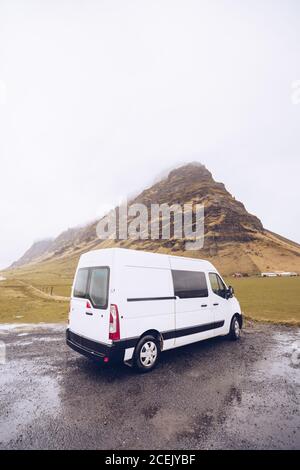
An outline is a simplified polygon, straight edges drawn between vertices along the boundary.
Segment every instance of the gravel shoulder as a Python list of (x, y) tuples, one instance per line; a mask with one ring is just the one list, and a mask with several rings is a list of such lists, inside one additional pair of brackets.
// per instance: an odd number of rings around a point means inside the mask
[(245, 326), (240, 342), (231, 342), (224, 338), (217, 338), (163, 353), (160, 365), (151, 373), (139, 376), (131, 369), (122, 365), (113, 367), (98, 365), (68, 349), (64, 337), (65, 325), (0, 325), (0, 348), (6, 347), (6, 364), (0, 364), (1, 413), (0, 418), (0, 449), (253, 449), (300, 449), (300, 360), (300, 328), (251, 323)]

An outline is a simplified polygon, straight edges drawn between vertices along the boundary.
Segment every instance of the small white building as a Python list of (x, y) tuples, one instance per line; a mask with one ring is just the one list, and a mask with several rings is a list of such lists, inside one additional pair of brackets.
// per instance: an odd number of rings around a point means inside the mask
[(278, 272), (277, 275), (281, 277), (294, 277), (298, 275), (296, 272)]
[(293, 277), (298, 276), (298, 273), (294, 272), (286, 272), (276, 271), (274, 272), (263, 272), (261, 273), (261, 277)]

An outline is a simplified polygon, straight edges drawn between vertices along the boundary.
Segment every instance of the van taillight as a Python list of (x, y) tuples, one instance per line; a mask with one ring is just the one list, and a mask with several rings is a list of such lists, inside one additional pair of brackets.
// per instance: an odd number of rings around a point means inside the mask
[(111, 303), (110, 307), (110, 311), (109, 330), (109, 339), (114, 341), (120, 339), (120, 331), (119, 316), (118, 309), (117, 305)]

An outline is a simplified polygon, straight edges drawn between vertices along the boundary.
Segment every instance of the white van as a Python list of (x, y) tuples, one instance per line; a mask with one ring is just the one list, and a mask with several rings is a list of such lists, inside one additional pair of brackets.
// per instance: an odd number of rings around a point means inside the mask
[(221, 276), (210, 262), (202, 260), (119, 248), (89, 251), (80, 257), (73, 284), (68, 328), (66, 333), (68, 345), (76, 351), (87, 356), (103, 362), (123, 361), (127, 364), (135, 366), (140, 372), (151, 371), (157, 363), (161, 352), (167, 350), (220, 335), (228, 335), (235, 340), (239, 339), (242, 325), (242, 315), (239, 303), (233, 295), (232, 287), (227, 287)]

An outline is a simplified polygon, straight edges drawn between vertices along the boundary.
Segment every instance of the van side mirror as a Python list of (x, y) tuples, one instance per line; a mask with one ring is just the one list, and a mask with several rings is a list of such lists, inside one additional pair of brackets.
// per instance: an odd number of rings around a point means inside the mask
[(232, 298), (234, 294), (234, 290), (232, 286), (228, 286), (227, 290), (226, 291), (226, 296), (227, 300), (228, 298)]

